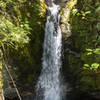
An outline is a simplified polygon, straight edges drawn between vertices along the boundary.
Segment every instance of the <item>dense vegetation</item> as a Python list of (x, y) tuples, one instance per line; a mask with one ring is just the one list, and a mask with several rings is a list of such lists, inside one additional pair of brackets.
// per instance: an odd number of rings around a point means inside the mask
[[(6, 64), (8, 67), (17, 85), (19, 90), (24, 91), (34, 91), (34, 87), (37, 80), (38, 75), (40, 74), (41, 68), (41, 67), (42, 45), (44, 36), (44, 26), (46, 18), (45, 16), (46, 14), (46, 7), (45, 3), (40, 1), (41, 0), (0, 0), (0, 91), (1, 93), (2, 85), (4, 84), (4, 89), (5, 89), (9, 87), (13, 87), (12, 82), (11, 82), (7, 73), (4, 66)], [(63, 55), (64, 55), (63, 59), (62, 70), (64, 74), (65, 80), (73, 87), (79, 91), (86, 92), (95, 92), (100, 91), (100, 58), (100, 4), (100, 0), (70, 0), (73, 2), (67, 4), (64, 10), (69, 7), (70, 8), (73, 3), (77, 1), (77, 4), (72, 8), (71, 9), (69, 16), (70, 16), (68, 20), (66, 20), (66, 21), (70, 22), (72, 35), (69, 37), (63, 37)], [(61, 12), (61, 16), (63, 16), (64, 12), (62, 10)], [(3, 76), (3, 84), (2, 83), (2, 74)], [(63, 24), (67, 25), (65, 21)]]
[[(0, 0), (0, 51), (1, 61), (0, 66), (2, 66), (2, 60), (4, 64), (5, 63), (6, 63), (13, 75), (13, 77), (16, 82), (19, 81), (23, 84), (28, 84), (28, 83), (33, 85), (35, 79), (35, 75), (40, 68), (38, 68), (38, 66), (40, 67), (41, 51), (42, 53), (41, 48), (42, 47), (41, 43), (43, 39), (41, 38), (44, 36), (43, 31), (44, 27), (45, 17), (44, 15), (46, 10), (44, 9), (46, 8), (45, 4), (44, 4), (38, 0), (4, 0)], [(12, 87), (12, 81), (10, 84), (10, 80), (8, 75), (3, 66), (3, 72), (4, 88), (10, 87)], [(0, 81), (1, 83), (0, 87), (2, 88), (2, 81)], [(19, 82), (18, 86), (21, 87)], [(2, 75), (0, 76), (1, 78), (2, 76)], [(9, 83), (9, 86), (8, 85)]]
[(99, 70), (100, 64), (100, 37), (99, 33), (100, 27), (100, 22), (99, 18), (100, 12), (100, 4), (98, 0), (93, 1), (89, 0), (82, 0), (80, 1), (79, 1), (77, 6), (76, 8), (72, 10), (72, 16), (70, 21), (72, 25), (72, 30), (73, 34), (72, 35), (72, 40), (73, 38), (75, 48), (80, 52), (80, 57), (83, 64), (80, 69), (83, 70), (81, 74), (82, 74), (82, 76), (80, 80), (82, 87), (81, 85), (81, 89), (86, 91), (87, 90), (91, 91), (92, 90), (99, 90), (100, 88), (99, 84), (100, 82), (99, 78), (100, 76), (100, 68)]

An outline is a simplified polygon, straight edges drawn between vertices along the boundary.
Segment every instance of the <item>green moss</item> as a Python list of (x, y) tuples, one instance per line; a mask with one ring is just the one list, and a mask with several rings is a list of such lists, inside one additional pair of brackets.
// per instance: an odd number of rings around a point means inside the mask
[(95, 85), (93, 79), (90, 77), (84, 77), (80, 80), (81, 84), (80, 89), (82, 91), (90, 91), (94, 89), (95, 89)]

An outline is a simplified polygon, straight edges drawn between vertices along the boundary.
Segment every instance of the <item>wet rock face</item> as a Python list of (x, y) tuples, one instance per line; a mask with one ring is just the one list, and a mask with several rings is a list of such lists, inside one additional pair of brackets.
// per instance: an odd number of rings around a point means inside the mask
[[(62, 10), (63, 10), (64, 13), (65, 14), (61, 15), (61, 23), (64, 23), (62, 24), (61, 25), (61, 29), (63, 36), (63, 37), (67, 38), (71, 36), (71, 32), (70, 25), (68, 22), (68, 21), (70, 14), (70, 9), (66, 8), (64, 8), (62, 9), (63, 6), (64, 7), (65, 7), (67, 2), (70, 0), (54, 0), (54, 3), (60, 5), (61, 7), (61, 11)], [(45, 1), (47, 5), (48, 6), (52, 6), (52, 1), (50, 0), (45, 0)], [(47, 8), (47, 14), (49, 12)]]
[(62, 3), (64, 3), (70, 0), (55, 0), (56, 5), (57, 4)]
[(57, 5), (58, 4), (63, 0), (56, 0), (54, 1)]
[[(63, 5), (70, 0), (54, 0), (55, 5), (56, 4), (60, 5), (64, 4)], [(49, 4), (50, 6), (51, 4), (51, 0), (45, 0), (45, 1), (48, 7)]]
[(5, 88), (4, 95), (6, 99), (7, 100), (18, 100), (14, 98), (18, 98), (15, 88), (7, 88), (6, 90)]
[(48, 6), (52, 6), (52, 1), (50, 0), (45, 0), (46, 5)]

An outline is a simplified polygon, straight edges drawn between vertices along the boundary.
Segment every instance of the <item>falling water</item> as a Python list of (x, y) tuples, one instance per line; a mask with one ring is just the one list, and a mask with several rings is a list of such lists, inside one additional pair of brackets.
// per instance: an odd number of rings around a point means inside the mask
[(56, 6), (52, 1), (51, 4), (48, 8), (49, 15), (48, 15), (46, 24), (45, 29), (45, 36), (43, 48), (44, 49), (43, 53), (42, 64), (42, 71), (39, 78), (37, 86), (37, 91), (41, 91), (39, 92), (38, 93), (38, 97), (42, 98), (44, 100), (62, 100), (61, 91), (62, 91), (60, 79), (61, 75), (60, 75), (61, 59), (61, 49), (62, 45), (61, 42), (62, 38), (61, 31), (59, 23), (60, 17), (59, 10), (60, 12), (60, 8), (57, 4)]

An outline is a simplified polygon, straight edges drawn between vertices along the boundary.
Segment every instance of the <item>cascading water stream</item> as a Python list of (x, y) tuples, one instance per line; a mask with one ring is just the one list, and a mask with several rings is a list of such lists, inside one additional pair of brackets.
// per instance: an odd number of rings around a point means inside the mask
[(39, 78), (37, 86), (38, 95), (37, 96), (41, 98), (41, 96), (43, 100), (62, 100), (61, 90), (62, 91), (60, 79), (61, 74), (60, 76), (61, 59), (61, 51), (62, 43), (61, 45), (62, 39), (61, 31), (59, 23), (60, 17), (60, 13), (59, 15), (60, 8), (59, 6), (54, 4), (53, 1), (51, 3), (52, 5), (48, 7), (48, 9), (49, 15), (48, 15), (46, 24), (45, 29), (45, 36), (43, 48), (44, 49), (43, 53), (42, 64), (42, 71)]

